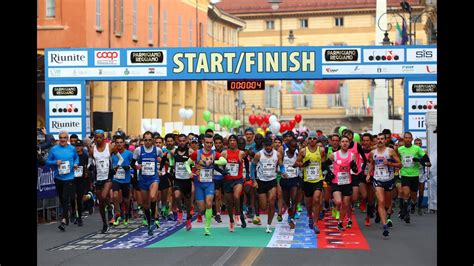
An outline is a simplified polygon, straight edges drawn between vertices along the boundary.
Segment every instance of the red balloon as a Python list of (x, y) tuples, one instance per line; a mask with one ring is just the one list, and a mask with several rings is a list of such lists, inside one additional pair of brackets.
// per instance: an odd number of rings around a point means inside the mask
[(290, 130), (291, 130), (295, 127), (296, 123), (296, 121), (294, 120), (290, 120), (289, 122)]
[(256, 123), (256, 119), (257, 119), (255, 115), (250, 115), (248, 119), (249, 119), (250, 124), (252, 124), (252, 125)]
[(256, 117), (258, 119), (256, 121), (259, 126), (261, 126), (264, 121), (264, 120), (263, 116), (260, 115)]
[(296, 119), (293, 119), (297, 122), (295, 123), (300, 123), (302, 119), (302, 116), (300, 114), (296, 114), (294, 118)]
[(261, 126), (261, 127), (265, 132), (267, 128), (267, 124), (265, 123), (264, 122)]
[(287, 123), (283, 122), (282, 121), (279, 132), (282, 133), (287, 130)]
[(271, 115), (267, 114), (269, 115), (265, 115), (264, 118), (264, 122), (268, 124), (269, 124), (269, 119)]

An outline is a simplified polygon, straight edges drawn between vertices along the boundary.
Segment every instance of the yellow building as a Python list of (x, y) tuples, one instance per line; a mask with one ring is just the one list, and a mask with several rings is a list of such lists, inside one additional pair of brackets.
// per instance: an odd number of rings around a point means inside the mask
[[(225, 11), (242, 19), (246, 22), (246, 27), (239, 34), (239, 46), (331, 46), (354, 45), (375, 45), (375, 30), (377, 26), (377, 21), (375, 17), (375, 0), (359, 2), (347, 0), (322, 1), (318, 0), (284, 0), (280, 1), (264, 0), (249, 1), (245, 0), (224, 0), (217, 5)], [(244, 97), (248, 108), (252, 105), (262, 108), (267, 108), (273, 113), (281, 116), (280, 120), (291, 120), (297, 112), (302, 115), (306, 125), (312, 128), (320, 128), (325, 132), (329, 131), (342, 124), (352, 126), (356, 130), (361, 130), (365, 127), (371, 127), (371, 115), (364, 112), (363, 103), (371, 92), (372, 80), (348, 80), (340, 82), (340, 92), (336, 94), (322, 94), (292, 95), (287, 92), (291, 82), (285, 81), (267, 81), (267, 87), (265, 91), (254, 91), (245, 93)], [(430, 44), (436, 41), (431, 39), (435, 35), (436, 17), (435, 7), (425, 5), (423, 1), (408, 1), (412, 7), (412, 20), (416, 26), (416, 44)], [(403, 91), (402, 80), (389, 81), (395, 87), (389, 89), (389, 95), (394, 94), (395, 115), (402, 115), (403, 109)], [(392, 42), (395, 42), (395, 27), (396, 23), (402, 24), (402, 18), (390, 11), (387, 15), (387, 21), (394, 27), (388, 32)], [(408, 20), (408, 14), (403, 12), (398, 1), (388, 0), (387, 8), (400, 14)], [(282, 2), (278, 4), (273, 4), (273, 9), (271, 2)], [(420, 14), (420, 18), (415, 22), (415, 18)], [(247, 114), (253, 113), (247, 110)]]

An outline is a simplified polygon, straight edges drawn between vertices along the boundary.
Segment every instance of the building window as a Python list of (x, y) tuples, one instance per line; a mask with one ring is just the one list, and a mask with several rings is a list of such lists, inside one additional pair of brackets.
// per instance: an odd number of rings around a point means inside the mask
[(55, 17), (55, 0), (46, 0), (46, 17)]
[(312, 94), (302, 94), (298, 95), (293, 95), (292, 99), (293, 103), (293, 108), (311, 108), (312, 106)]
[(153, 7), (151, 4), (149, 7), (148, 25), (148, 43), (149, 45), (153, 45)]
[(275, 28), (274, 21), (275, 20), (267, 20), (266, 23), (266, 29), (269, 30), (273, 30)]
[(132, 21), (132, 38), (133, 40), (137, 40), (137, 0), (133, 0)]
[(101, 30), (101, 0), (96, 0), (96, 28), (97, 30)]
[(166, 47), (167, 47), (167, 17), (168, 15), (167, 10), (164, 10), (163, 13), (163, 46)]
[(308, 28), (308, 19), (301, 19), (300, 18), (299, 23), (300, 28)]
[(343, 17), (337, 17), (339, 18), (335, 18), (335, 25), (336, 27), (340, 27), (344, 26), (344, 22)]
[(265, 107), (268, 108), (278, 108), (279, 106), (279, 89), (274, 87), (275, 86), (271, 85), (265, 88)]
[(192, 47), (193, 45), (193, 37), (192, 39), (193, 33), (193, 23), (192, 19), (190, 19), (189, 24), (189, 46)]
[(182, 47), (182, 17), (180, 16), (178, 16), (178, 47)]

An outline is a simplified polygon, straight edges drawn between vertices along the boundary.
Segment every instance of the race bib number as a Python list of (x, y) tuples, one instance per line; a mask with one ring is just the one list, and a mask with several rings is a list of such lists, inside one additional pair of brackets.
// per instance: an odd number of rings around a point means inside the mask
[(319, 163), (311, 163), (307, 168), (307, 179), (310, 180), (317, 180), (319, 177)]
[(150, 176), (154, 176), (155, 174), (155, 170), (156, 166), (155, 162), (144, 162), (146, 161), (142, 162), (142, 175)]
[(97, 180), (101, 181), (104, 180), (108, 179), (109, 171), (109, 160), (99, 160), (97, 161), (96, 162), (97, 176)]
[(213, 178), (213, 169), (201, 169), (200, 174), (200, 182), (212, 182)]
[(74, 172), (74, 177), (82, 177), (83, 173), (83, 166), (78, 166), (76, 170)]
[(375, 172), (374, 176), (379, 180), (386, 180), (390, 179), (390, 174), (387, 168), (385, 167), (377, 167), (375, 170)]
[(339, 172), (338, 175), (338, 180), (337, 184), (340, 185), (345, 185), (350, 183), (349, 178), (349, 173), (345, 172)]
[(115, 177), (114, 175), (115, 179), (117, 179), (121, 180), (125, 179), (125, 170), (121, 167), (119, 167), (116, 172)]
[(402, 160), (403, 167), (412, 167), (414, 166), (413, 157), (414, 156), (408, 155), (406, 156), (404, 156)]
[(177, 162), (175, 168), (175, 175), (177, 179), (189, 179), (189, 175), (187, 171), (186, 172), (185, 163), (183, 162)]
[(70, 172), (70, 162), (68, 161), (62, 161), (58, 168), (59, 175), (63, 175), (71, 173)]
[(288, 176), (288, 178), (293, 178), (297, 176), (297, 169), (293, 167), (289, 166), (286, 167), (286, 172)]
[(275, 164), (271, 163), (266, 163), (268, 164), (263, 164), (263, 174), (265, 177), (269, 177), (273, 176), (276, 172), (276, 169)]
[(239, 168), (239, 164), (235, 163), (229, 163), (226, 165), (226, 169), (228, 170), (230, 176), (237, 176), (238, 174)]

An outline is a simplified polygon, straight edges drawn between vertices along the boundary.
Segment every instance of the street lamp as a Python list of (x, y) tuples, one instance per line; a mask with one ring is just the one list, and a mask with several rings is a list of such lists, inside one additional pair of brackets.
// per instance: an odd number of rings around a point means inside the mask
[(253, 115), (255, 112), (255, 108), (256, 110), (255, 104), (253, 104), (251, 105), (252, 113)]
[(293, 30), (290, 30), (289, 32), (289, 36), (287, 38), (290, 44), (294, 44), (293, 43), (295, 39), (295, 37), (293, 31)]
[(234, 101), (235, 109), (235, 120), (237, 120), (237, 116), (238, 112), (237, 110), (239, 106), (239, 99), (237, 98), (236, 97)]
[(244, 99), (241, 104), (242, 112), (243, 112), (242, 119), (243, 127), (245, 130), (245, 112), (246, 104)]

